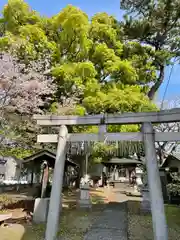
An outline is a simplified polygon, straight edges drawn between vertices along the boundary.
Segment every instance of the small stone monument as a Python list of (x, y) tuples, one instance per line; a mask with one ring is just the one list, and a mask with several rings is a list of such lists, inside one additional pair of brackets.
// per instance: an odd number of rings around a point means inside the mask
[(150, 213), (151, 211), (150, 194), (149, 196), (148, 180), (146, 172), (144, 175), (143, 182), (143, 186), (141, 190), (142, 194), (141, 210), (146, 213)]
[(49, 208), (49, 203), (50, 199), (48, 198), (36, 198), (35, 201), (34, 207), (33, 218), (33, 222), (36, 223), (45, 223), (47, 221), (47, 217)]
[(142, 178), (141, 180), (142, 174), (143, 174), (142, 169), (141, 169), (137, 167), (136, 166), (135, 172), (136, 180), (136, 184), (134, 186), (134, 192), (136, 193), (140, 193), (140, 189), (142, 188), (143, 183), (142, 182)]
[(136, 182), (138, 187), (141, 187), (143, 184), (141, 177), (142, 177), (143, 172), (141, 168), (136, 167), (135, 171), (136, 173)]
[(91, 208), (92, 205), (91, 202), (89, 191), (89, 176), (87, 175), (85, 175), (85, 177), (81, 179), (80, 189), (80, 193), (79, 206), (81, 208)]

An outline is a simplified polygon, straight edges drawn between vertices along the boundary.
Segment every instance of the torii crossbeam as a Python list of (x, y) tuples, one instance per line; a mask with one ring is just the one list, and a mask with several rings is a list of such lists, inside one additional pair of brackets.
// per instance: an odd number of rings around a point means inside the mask
[[(106, 140), (111, 141), (144, 141), (145, 147), (146, 161), (151, 202), (154, 236), (154, 240), (168, 240), (167, 227), (165, 216), (163, 198), (156, 153), (155, 145), (155, 141), (180, 141), (180, 132), (175, 132), (155, 133), (153, 129), (152, 123), (176, 122), (180, 122), (180, 109), (173, 109), (171, 110), (165, 110), (157, 112), (131, 113), (108, 115), (94, 115), (79, 117), (81, 116), (49, 116), (35, 115), (33, 119), (37, 120), (37, 124), (43, 126), (61, 126), (60, 128), (59, 135), (45, 135), (38, 135), (37, 142), (58, 142), (56, 160), (53, 177), (53, 182), (50, 200), (49, 211), (48, 215), (45, 240), (54, 240), (57, 234), (59, 219), (59, 210), (61, 203), (61, 195), (63, 179), (64, 166), (66, 151), (65, 153), (66, 141), (102, 141)], [(142, 124), (141, 132), (135, 133), (106, 133), (105, 128), (107, 124)], [(85, 133), (79, 134), (68, 134), (66, 125), (97, 125), (101, 128), (99, 134), (92, 134), (94, 133), (86, 134)]]

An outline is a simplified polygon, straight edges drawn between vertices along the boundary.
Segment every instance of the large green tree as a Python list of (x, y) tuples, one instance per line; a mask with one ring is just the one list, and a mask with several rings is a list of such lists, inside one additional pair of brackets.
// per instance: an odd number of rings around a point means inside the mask
[[(145, 111), (150, 111), (156, 109), (156, 106), (148, 99), (147, 94), (149, 90), (149, 85), (152, 81), (156, 82), (156, 74), (157, 68), (153, 62), (156, 57), (154, 49), (150, 46), (143, 45), (138, 42), (131, 41), (132, 38), (126, 39), (127, 34), (124, 30), (124, 27), (119, 25), (116, 19), (106, 13), (99, 13), (94, 15), (91, 19), (82, 11), (78, 8), (70, 5), (61, 10), (58, 14), (51, 17), (43, 17), (31, 9), (23, 0), (9, 0), (7, 5), (4, 7), (0, 21), (0, 30), (1, 32), (0, 45), (1, 50), (15, 56), (21, 64), (25, 64), (28, 68), (34, 67), (37, 63), (42, 67), (36, 70), (45, 76), (50, 76), (56, 86), (56, 90), (51, 96), (51, 106), (46, 106), (40, 110), (61, 114), (82, 114), (115, 113)], [(110, 126), (108, 131), (122, 131), (123, 127)], [(138, 128), (131, 127), (124, 127), (134, 131)], [(80, 131), (77, 127), (74, 131)], [(97, 131), (94, 127), (91, 131)]]
[[(155, 75), (148, 77), (148, 82), (151, 82), (151, 87), (148, 92), (149, 99), (153, 99), (156, 93), (164, 80), (165, 74), (165, 68), (170, 64), (175, 63), (176, 57), (179, 57), (180, 49), (180, 40), (179, 36), (180, 28), (180, 1), (176, 0), (122, 0), (120, 3), (121, 9), (125, 11), (124, 21), (121, 22), (120, 26), (123, 27), (124, 37), (128, 42), (133, 40), (133, 44), (138, 45), (144, 49), (144, 45), (148, 46), (149, 51), (148, 55), (148, 59), (144, 59), (144, 54), (138, 56), (143, 58), (145, 63), (144, 68), (142, 65), (142, 71), (139, 77), (143, 77), (145, 79), (144, 73), (146, 72), (149, 74), (153, 68), (156, 69)], [(148, 61), (148, 67), (146, 70), (146, 63)]]

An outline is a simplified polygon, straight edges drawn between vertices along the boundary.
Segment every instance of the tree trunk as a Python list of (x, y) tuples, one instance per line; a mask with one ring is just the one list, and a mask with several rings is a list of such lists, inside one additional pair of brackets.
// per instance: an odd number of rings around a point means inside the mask
[(159, 76), (157, 80), (154, 85), (153, 85), (148, 93), (148, 96), (150, 100), (153, 100), (156, 92), (157, 92), (164, 80), (165, 68), (165, 66), (163, 65), (160, 66), (160, 71)]
[(45, 198), (46, 197), (47, 189), (49, 174), (49, 168), (48, 163), (43, 170), (43, 174), (41, 182), (41, 198)]

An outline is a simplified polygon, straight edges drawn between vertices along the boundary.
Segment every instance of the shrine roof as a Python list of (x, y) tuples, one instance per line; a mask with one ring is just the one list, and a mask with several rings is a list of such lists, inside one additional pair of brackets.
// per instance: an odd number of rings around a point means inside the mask
[[(54, 166), (54, 165), (56, 158), (56, 153), (52, 151), (44, 149), (45, 150), (41, 150), (37, 152), (36, 153), (24, 158), (23, 161), (24, 164), (34, 161), (34, 163), (41, 163), (46, 160), (50, 165), (50, 166)], [(77, 164), (71, 160), (66, 158), (66, 164), (69, 165), (74, 166), (78, 166), (78, 164)]]
[(180, 152), (175, 152), (173, 153), (168, 155), (164, 162), (162, 163), (161, 168), (164, 168), (169, 166), (170, 161), (174, 161), (175, 160), (180, 161)]

